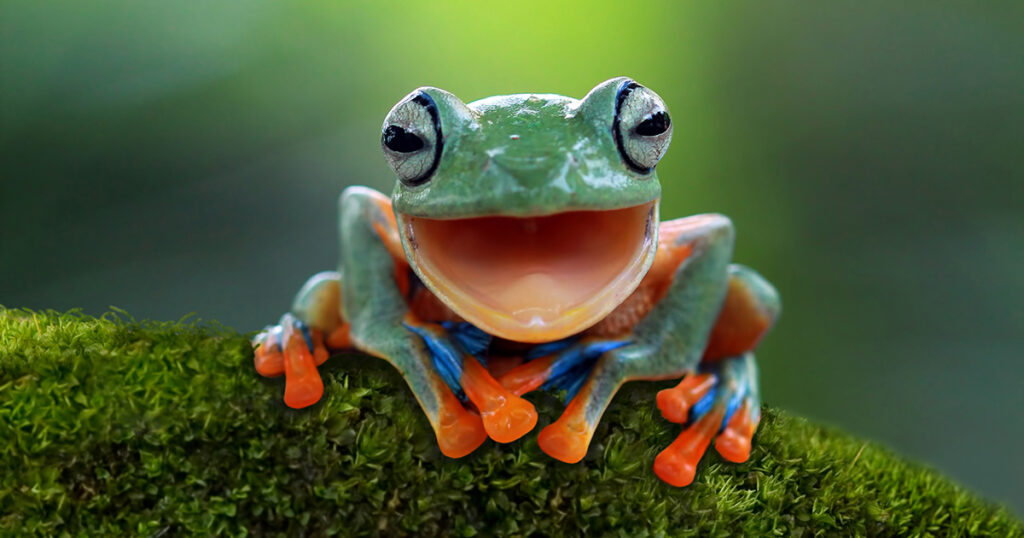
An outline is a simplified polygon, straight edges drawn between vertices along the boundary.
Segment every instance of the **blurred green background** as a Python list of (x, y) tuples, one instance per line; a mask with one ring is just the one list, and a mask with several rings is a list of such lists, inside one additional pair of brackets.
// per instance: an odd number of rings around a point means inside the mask
[(759, 351), (766, 401), (889, 445), (1024, 513), (1024, 75), (1024, 3), (925, 2), (553, 3), (420, 2), (48, 3), (0, 2), (0, 305), (41, 309), (82, 307), (95, 315), (116, 304), (140, 318), (175, 319), (189, 312), (248, 331), (277, 319), (307, 275), (336, 265), (336, 196), (348, 184), (365, 184), (389, 192), (393, 179), (379, 151), (379, 127), (389, 107), (414, 87), (434, 84), (469, 100), (502, 93), (551, 92), (579, 97), (608, 77), (627, 74), (660, 93), (673, 113), (676, 139), (658, 171), (664, 185), (664, 218), (716, 210), (732, 216), (738, 228), (736, 260), (761, 270), (783, 292), (785, 315)]

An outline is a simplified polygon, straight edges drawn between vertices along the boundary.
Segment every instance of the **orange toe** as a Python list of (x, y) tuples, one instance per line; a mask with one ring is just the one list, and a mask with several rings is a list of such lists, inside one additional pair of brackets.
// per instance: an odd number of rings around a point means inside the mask
[(329, 333), (326, 337), (326, 344), (332, 349), (343, 349), (352, 347), (351, 341), (349, 324), (343, 323)]
[(743, 463), (749, 459), (751, 448), (751, 440), (756, 428), (758, 421), (752, 419), (748, 410), (746, 402), (734, 414), (724, 430), (715, 440), (715, 448), (725, 460), (735, 463)]
[(659, 391), (656, 398), (658, 407), (665, 419), (671, 422), (681, 424), (687, 421), (689, 409), (708, 393), (716, 381), (715, 375), (706, 373), (704, 374), (686, 376), (676, 387)]
[(538, 437), (538, 444), (545, 453), (558, 460), (567, 463), (576, 463), (582, 460), (586, 455), (592, 433), (582, 418), (566, 420), (564, 417), (542, 429)]
[(329, 358), (329, 354), (325, 347), (316, 347), (314, 351), (314, 362), (316, 366), (320, 366)]
[(678, 438), (656, 457), (654, 465), (654, 471), (659, 478), (673, 486), (680, 487), (689, 485), (694, 479), (697, 466), (723, 417), (722, 411), (717, 410), (707, 414), (689, 428), (683, 431)]
[(277, 347), (267, 342), (264, 342), (254, 350), (254, 362), (255, 368), (260, 375), (267, 377), (277, 377), (284, 374), (284, 361), (282, 353), (275, 348)]
[(487, 434), (495, 441), (501, 443), (506, 443), (514, 441), (529, 432), (535, 427), (538, 420), (538, 416), (533, 404), (520, 398), (514, 397), (506, 401), (502, 406), (490, 411), (481, 411), (481, 417)]
[(542, 386), (547, 379), (550, 367), (556, 356), (552, 355), (535, 359), (522, 364), (499, 376), (498, 381), (505, 388), (518, 396), (534, 390)]
[(452, 458), (460, 458), (471, 453), (488, 438), (480, 416), (475, 413), (464, 408), (454, 395), (450, 395), (452, 400), (443, 404), (440, 422), (436, 434), (440, 450), (446, 456)]
[(286, 383), (284, 398), (286, 405), (297, 409), (309, 406), (320, 400), (324, 391), (322, 380), (316, 368), (313, 356), (303, 344), (299, 346), (288, 346), (284, 354), (284, 360)]
[(479, 410), (487, 434), (494, 440), (501, 443), (508, 443), (521, 437), (533, 429), (539, 419), (533, 404), (517, 396), (499, 384), (475, 358), (468, 356), (463, 361), (463, 373), (461, 381), (467, 396)]
[(699, 460), (695, 461), (685, 455), (676, 451), (670, 451), (666, 449), (656, 457), (654, 465), (654, 472), (661, 480), (675, 487), (685, 487), (692, 483), (696, 473), (696, 466)]

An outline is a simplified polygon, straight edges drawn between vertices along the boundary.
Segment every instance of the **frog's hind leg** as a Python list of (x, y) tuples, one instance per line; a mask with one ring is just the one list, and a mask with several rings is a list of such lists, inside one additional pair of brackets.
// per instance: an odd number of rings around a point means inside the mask
[[(780, 298), (774, 287), (753, 270), (739, 264), (731, 264), (729, 268), (729, 278), (727, 294), (702, 355), (701, 368), (707, 370), (713, 365), (732, 357), (736, 357), (752, 351), (778, 318), (781, 308)], [(684, 422), (688, 409), (698, 401), (717, 380), (711, 373), (687, 375), (676, 388), (659, 391), (657, 403), (666, 419), (676, 423)]]
[(729, 357), (734, 357), (753, 350), (779, 317), (781, 310), (781, 303), (778, 292), (767, 280), (750, 268), (737, 264), (730, 264), (729, 269), (730, 280), (725, 301), (716, 321), (703, 356), (703, 362), (714, 362)]
[(727, 296), (703, 355), (700, 372), (686, 377), (676, 387), (660, 391), (657, 397), (658, 406), (666, 420), (687, 425), (679, 438), (660, 454), (655, 463), (655, 473), (669, 484), (681, 486), (691, 483), (698, 462), (713, 437), (717, 451), (728, 461), (740, 463), (748, 459), (753, 435), (760, 418), (760, 403), (756, 362), (752, 350), (777, 319), (781, 309), (778, 294), (771, 285), (753, 270), (739, 265), (729, 267), (730, 279)]

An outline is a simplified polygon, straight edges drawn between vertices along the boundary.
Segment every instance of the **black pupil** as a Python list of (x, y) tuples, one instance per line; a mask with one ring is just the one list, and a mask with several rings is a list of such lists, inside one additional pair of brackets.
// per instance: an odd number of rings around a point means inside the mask
[(643, 136), (656, 136), (666, 132), (671, 124), (671, 120), (667, 113), (663, 111), (659, 111), (649, 116), (640, 123), (635, 129), (636, 133)]
[(383, 142), (386, 147), (393, 151), (401, 153), (409, 153), (417, 151), (424, 147), (424, 141), (418, 136), (397, 125), (389, 125), (384, 131), (382, 135)]

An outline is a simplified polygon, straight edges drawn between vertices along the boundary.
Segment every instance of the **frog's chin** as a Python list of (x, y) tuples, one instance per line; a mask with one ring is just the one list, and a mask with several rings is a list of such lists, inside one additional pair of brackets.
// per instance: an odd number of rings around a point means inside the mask
[(457, 314), (492, 335), (520, 342), (544, 342), (556, 340), (581, 332), (604, 318), (634, 291), (653, 262), (657, 243), (657, 200), (640, 205), (618, 209), (572, 211), (536, 217), (495, 216), (453, 219), (433, 219), (398, 214), (407, 257), (419, 277), (436, 296)]

